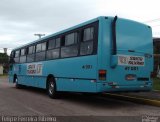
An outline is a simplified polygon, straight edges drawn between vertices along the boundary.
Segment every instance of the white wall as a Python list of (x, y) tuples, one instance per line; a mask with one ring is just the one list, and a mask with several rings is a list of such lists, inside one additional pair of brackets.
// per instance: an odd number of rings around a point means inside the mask
[(3, 73), (3, 66), (0, 65), (0, 75), (4, 74)]

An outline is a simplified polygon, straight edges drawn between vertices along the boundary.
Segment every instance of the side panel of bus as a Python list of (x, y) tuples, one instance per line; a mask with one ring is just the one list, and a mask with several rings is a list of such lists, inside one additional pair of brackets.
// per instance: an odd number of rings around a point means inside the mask
[(85, 92), (96, 92), (96, 82), (93, 81), (96, 79), (97, 59), (97, 56), (95, 55), (93, 56), (88, 56), (72, 58), (64, 59), (57, 60), (52, 62), (52, 61), (44, 64), (47, 69), (44, 69), (44, 73), (45, 75), (53, 73), (56, 78), (57, 91), (68, 91)]
[[(14, 76), (15, 75), (17, 76), (18, 80), (18, 84), (22, 84), (23, 85), (37, 87), (46, 89), (47, 77), (51, 74), (55, 79), (57, 90), (58, 91), (65, 91), (84, 92), (97, 92), (97, 53), (92, 53), (94, 54), (90, 54), (81, 56), (80, 55), (73, 57), (63, 58), (51, 60), (42, 61), (29, 63), (13, 64), (12, 72), (11, 70), (10, 73), (10, 82), (13, 82)], [(85, 28), (85, 26), (81, 29), (88, 28), (88, 24)], [(92, 25), (97, 27), (99, 25)], [(96, 39), (96, 44), (98, 40), (99, 39)], [(98, 23), (97, 21), (94, 23)], [(95, 32), (97, 33), (97, 29)], [(97, 34), (96, 37), (97, 38)]]
[[(95, 55), (91, 56), (89, 56), (70, 58), (46, 61), (42, 62), (29, 63), (21, 64), (17, 64), (13, 66), (14, 74), (16, 74), (18, 79), (18, 83), (24, 85), (37, 87), (42, 88), (46, 88), (46, 83), (47, 77), (50, 73), (51, 74), (55, 77), (57, 87), (57, 91), (67, 91), (86, 92), (96, 92), (96, 78), (97, 60), (97, 56)], [(29, 64), (31, 66), (41, 65), (41, 74), (32, 75), (27, 72), (29, 72), (28, 68)]]

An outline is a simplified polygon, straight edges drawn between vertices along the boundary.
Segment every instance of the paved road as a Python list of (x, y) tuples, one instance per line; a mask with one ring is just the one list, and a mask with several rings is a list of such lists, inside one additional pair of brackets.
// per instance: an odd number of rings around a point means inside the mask
[(140, 116), (147, 115), (160, 116), (160, 108), (151, 106), (137, 104), (135, 103), (106, 98), (98, 96), (90, 96), (90, 97), (78, 94), (62, 94), (60, 99), (50, 99), (46, 94), (45, 90), (29, 88), (29, 87), (22, 89), (16, 89), (13, 85), (8, 83), (7, 78), (3, 77), (4, 78), (0, 78), (0, 115), (24, 116), (46, 116), (50, 115), (57, 116)]

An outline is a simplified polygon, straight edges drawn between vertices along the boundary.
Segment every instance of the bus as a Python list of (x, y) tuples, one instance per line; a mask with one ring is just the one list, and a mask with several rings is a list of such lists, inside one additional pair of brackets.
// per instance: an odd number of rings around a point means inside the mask
[(47, 90), (48, 95), (52, 98), (56, 98), (59, 92), (102, 93), (109, 92), (127, 92), (150, 91), (152, 88), (152, 81), (150, 75), (153, 70), (153, 49), (152, 32), (151, 27), (141, 23), (131, 20), (123, 18), (115, 17), (101, 16), (91, 20), (59, 32), (50, 35), (34, 41), (28, 44), (18, 47), (12, 50), (10, 57), (10, 61), (9, 82), (14, 83), (17, 88), (23, 85), (28, 86), (42, 88)]

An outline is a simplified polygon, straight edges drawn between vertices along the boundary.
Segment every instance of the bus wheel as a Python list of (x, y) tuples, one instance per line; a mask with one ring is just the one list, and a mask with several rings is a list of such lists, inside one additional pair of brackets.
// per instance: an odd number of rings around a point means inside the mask
[(18, 89), (22, 87), (20, 86), (22, 85), (18, 84), (18, 79), (19, 78), (15, 77), (15, 87)]
[(48, 84), (48, 89), (47, 89), (49, 97), (55, 99), (57, 98), (57, 94), (55, 81), (53, 77), (51, 77), (50, 79), (49, 77)]

